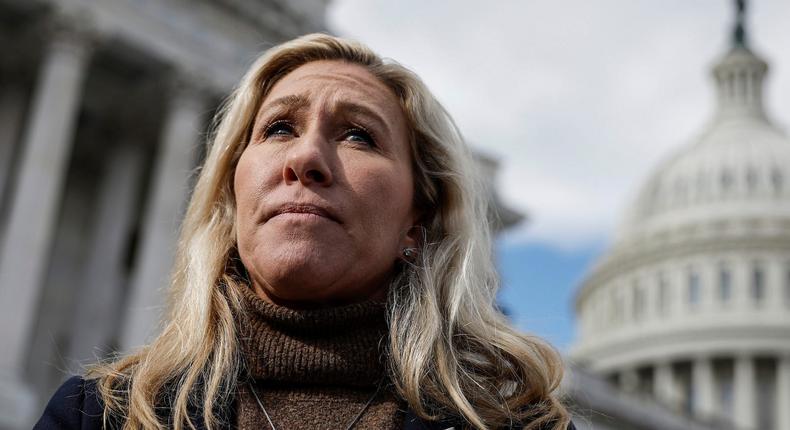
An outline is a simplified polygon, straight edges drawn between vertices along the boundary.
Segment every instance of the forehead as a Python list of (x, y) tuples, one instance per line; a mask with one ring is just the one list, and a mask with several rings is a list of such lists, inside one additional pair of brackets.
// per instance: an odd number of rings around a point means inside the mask
[(307, 63), (290, 72), (276, 83), (264, 99), (263, 106), (268, 101), (295, 95), (302, 96), (312, 100), (319, 98), (327, 103), (340, 102), (352, 102), (365, 105), (375, 109), (384, 115), (402, 117), (402, 113), (399, 101), (391, 89), (361, 65), (340, 61), (328, 61), (324, 60)]

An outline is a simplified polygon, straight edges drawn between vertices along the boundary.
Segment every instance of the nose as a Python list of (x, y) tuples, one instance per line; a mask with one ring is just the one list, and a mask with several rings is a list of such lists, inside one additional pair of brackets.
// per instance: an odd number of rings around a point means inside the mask
[(317, 185), (324, 186), (328, 186), (332, 184), (333, 178), (330, 159), (330, 155), (326, 153), (328, 149), (324, 138), (318, 133), (307, 133), (302, 136), (299, 142), (294, 142), (289, 149), (286, 159), (283, 171), (283, 178), (286, 184), (300, 183), (305, 186)]

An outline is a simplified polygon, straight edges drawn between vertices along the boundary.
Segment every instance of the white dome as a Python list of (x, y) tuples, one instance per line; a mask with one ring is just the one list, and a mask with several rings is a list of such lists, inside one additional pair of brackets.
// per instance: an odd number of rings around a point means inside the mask
[(790, 218), (790, 139), (769, 121), (762, 108), (761, 86), (767, 65), (745, 48), (735, 48), (714, 69), (719, 91), (719, 109), (713, 121), (697, 139), (663, 162), (648, 179), (636, 197), (616, 235), (615, 246), (624, 246), (668, 234), (681, 228), (707, 224), (759, 218)]
[(790, 217), (790, 139), (767, 122), (751, 120), (717, 123), (695, 143), (683, 149), (662, 164), (643, 186), (618, 233), (616, 243), (624, 245), (629, 242), (640, 241), (688, 225), (725, 219), (765, 217)]
[(755, 392), (770, 393), (786, 405), (790, 398), (790, 139), (767, 118), (762, 105), (762, 86), (768, 65), (747, 49), (741, 21), (735, 31), (734, 46), (713, 69), (718, 95), (717, 114), (700, 135), (663, 162), (650, 175), (630, 207), (611, 247), (586, 276), (576, 296), (578, 337), (571, 352), (572, 360), (618, 383), (625, 391), (642, 395), (647, 393), (665, 404), (708, 421), (722, 419), (743, 428), (790, 428), (790, 414), (766, 412), (759, 421), (753, 405), (770, 403)]

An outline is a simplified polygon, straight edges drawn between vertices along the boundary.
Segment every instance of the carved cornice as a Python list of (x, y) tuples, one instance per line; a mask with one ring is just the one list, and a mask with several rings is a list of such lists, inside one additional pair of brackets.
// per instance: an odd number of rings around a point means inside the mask
[(50, 41), (57, 43), (66, 45), (72, 48), (83, 50), (88, 49), (93, 49), (101, 38), (91, 11), (86, 8), (59, 8), (53, 10), (48, 20), (49, 24), (47, 28), (48, 32), (47, 37)]
[[(580, 344), (570, 352), (573, 361), (594, 363), (600, 366), (601, 362), (626, 362), (634, 366), (669, 360), (687, 359), (703, 354), (709, 356), (730, 356), (747, 353), (790, 353), (790, 331), (786, 325), (780, 324), (767, 325), (755, 324), (747, 324), (735, 326), (703, 325), (693, 323), (682, 329), (675, 328), (648, 333), (640, 331), (638, 335), (603, 338), (599, 338), (594, 342)], [(752, 341), (753, 345), (746, 345), (745, 339)], [(656, 355), (655, 350), (660, 350), (661, 354)]]
[(239, 19), (248, 21), (257, 28), (262, 28), (271, 33), (279, 40), (269, 42), (277, 42), (295, 37), (302, 34), (325, 30), (323, 23), (314, 23), (307, 17), (290, 7), (287, 1), (275, 0), (211, 0), (215, 5), (230, 12)]

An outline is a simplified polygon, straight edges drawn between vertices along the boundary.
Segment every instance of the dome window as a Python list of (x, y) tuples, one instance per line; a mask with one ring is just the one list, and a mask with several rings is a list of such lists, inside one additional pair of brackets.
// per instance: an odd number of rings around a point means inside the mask
[(697, 173), (696, 182), (695, 199), (698, 201), (702, 201), (706, 193), (706, 178), (704, 173), (701, 171)]
[(758, 178), (757, 171), (751, 167), (746, 170), (746, 182), (748, 191), (751, 195), (754, 193), (757, 187), (758, 183)]
[(784, 302), (787, 307), (790, 307), (790, 264), (789, 262), (785, 270), (784, 283)]
[(633, 316), (634, 320), (639, 320), (643, 318), (645, 313), (645, 293), (638, 281), (634, 281), (633, 288)]
[(660, 208), (659, 203), (661, 196), (661, 191), (660, 184), (657, 182), (651, 186), (649, 193), (649, 198), (647, 199), (647, 203), (644, 208), (645, 214), (646, 215), (657, 212)]
[(751, 296), (755, 303), (760, 303), (763, 301), (765, 294), (765, 276), (764, 271), (762, 265), (758, 262), (754, 262), (752, 268)]
[(622, 292), (618, 290), (613, 291), (614, 299), (614, 306), (615, 324), (619, 325), (625, 322), (626, 317), (625, 308), (625, 304), (622, 296)]
[(733, 177), (731, 172), (728, 168), (721, 171), (720, 181), (721, 187), (723, 193), (729, 192), (733, 184)]
[(726, 90), (727, 96), (730, 100), (734, 99), (735, 91), (735, 75), (736, 74), (732, 73), (726, 77), (726, 83), (727, 87)]
[(771, 174), (771, 181), (773, 189), (776, 194), (781, 194), (782, 192), (784, 179), (782, 173), (782, 171), (778, 168), (774, 168)]
[[(658, 276), (658, 298), (656, 303), (657, 307), (658, 313), (663, 315), (667, 313), (668, 306), (669, 300), (669, 286), (666, 277), (662, 272)], [(788, 271), (788, 285), (790, 285), (790, 268)]]
[(677, 203), (680, 205), (684, 204), (687, 200), (687, 188), (686, 183), (683, 178), (678, 177), (675, 181), (674, 188), (675, 188), (676, 198)]
[(620, 315), (619, 317), (621, 307), (620, 305), (619, 298), (614, 289), (612, 288), (610, 292), (610, 299), (609, 303), (611, 308), (609, 313), (610, 319), (610, 325), (616, 325), (619, 323)]
[(700, 305), (701, 297), (701, 288), (700, 281), (698, 273), (692, 269), (690, 269), (688, 275), (687, 281), (688, 301), (689, 305), (694, 306)]
[(731, 300), (732, 294), (732, 278), (731, 273), (729, 267), (725, 264), (721, 264), (719, 268), (718, 279), (718, 297), (721, 303), (727, 303)]

